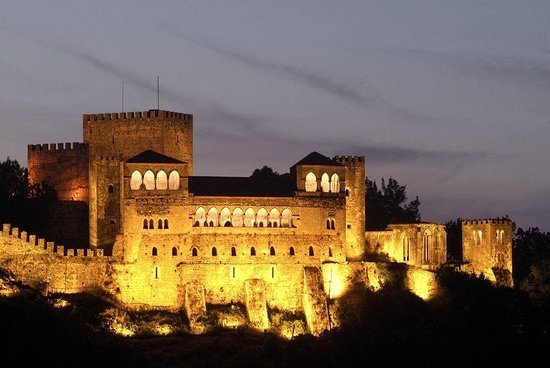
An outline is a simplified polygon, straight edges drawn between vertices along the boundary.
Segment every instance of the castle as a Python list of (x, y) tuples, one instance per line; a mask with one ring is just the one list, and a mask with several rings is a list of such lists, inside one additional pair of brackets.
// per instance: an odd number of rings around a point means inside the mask
[[(393, 224), (383, 231), (365, 231), (365, 160), (363, 156), (336, 156), (330, 159), (315, 151), (294, 164), (287, 173), (271, 178), (193, 176), (193, 115), (159, 110), (140, 112), (83, 115), (83, 143), (28, 146), (28, 170), (31, 183), (47, 182), (55, 188), (66, 217), (59, 219), (63, 226), (59, 233), (87, 241), (88, 249), (75, 249), (41, 239), (4, 223), (0, 238), (0, 263), (25, 282), (41, 284), (50, 292), (72, 293), (97, 288), (108, 291), (128, 307), (184, 309), (195, 332), (200, 332), (199, 322), (209, 305), (245, 304), (249, 325), (264, 330), (270, 327), (269, 311), (273, 309), (303, 312), (309, 332), (318, 334), (330, 325), (327, 299), (336, 299), (357, 282), (375, 288), (384, 283), (384, 263), (365, 261), (365, 254), (384, 254), (392, 261), (407, 264), (405, 282), (408, 288), (424, 298), (429, 298), (437, 289), (433, 271), (447, 261), (446, 233), (443, 225), (431, 223)], [(511, 257), (512, 221), (499, 219), (466, 221), (462, 223), (464, 269), (494, 278), (493, 268), (512, 270)]]

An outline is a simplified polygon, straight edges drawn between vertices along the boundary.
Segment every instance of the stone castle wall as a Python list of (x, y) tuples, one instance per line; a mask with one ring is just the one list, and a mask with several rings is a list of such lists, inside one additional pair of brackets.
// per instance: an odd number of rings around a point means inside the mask
[(4, 224), (0, 236), (0, 266), (12, 272), (16, 278), (27, 284), (31, 285), (47, 292), (75, 293), (97, 289), (105, 289), (112, 283), (110, 269), (112, 261), (109, 257), (104, 257), (101, 250), (94, 252), (88, 249), (70, 249), (60, 245), (40, 239), (16, 228), (11, 228), (10, 224)]
[(365, 160), (364, 156), (335, 156), (333, 160), (345, 166), (345, 170), (346, 186), (345, 190), (346, 196), (346, 241), (348, 246), (347, 253), (348, 259), (353, 260), (358, 260), (362, 259), (365, 249), (365, 240), (364, 236), (365, 226)]
[(28, 145), (28, 164), (29, 180), (30, 184), (39, 184), (45, 181), (55, 188), (59, 200), (66, 201), (77, 201), (88, 202), (88, 171), (89, 153), (87, 144), (76, 143), (67, 143), (32, 145)]
[[(91, 246), (104, 248), (110, 252), (119, 228), (120, 220), (120, 197), (123, 173), (120, 163), (146, 150), (152, 150), (184, 162), (188, 162), (188, 173), (192, 176), (193, 164), (193, 115), (160, 110), (151, 110), (144, 112), (135, 112), (83, 115), (83, 140), (89, 147), (90, 164), (89, 169), (90, 190), (89, 197), (89, 229)], [(109, 193), (108, 189), (111, 184), (115, 189), (115, 193)]]
[[(491, 280), (496, 281), (494, 270), (498, 268), (506, 270), (512, 275), (512, 261), (513, 223), (510, 219), (484, 219), (482, 220), (463, 220), (462, 225), (463, 249), (464, 270), (478, 274), (483, 274)], [(508, 283), (513, 282), (510, 276)]]

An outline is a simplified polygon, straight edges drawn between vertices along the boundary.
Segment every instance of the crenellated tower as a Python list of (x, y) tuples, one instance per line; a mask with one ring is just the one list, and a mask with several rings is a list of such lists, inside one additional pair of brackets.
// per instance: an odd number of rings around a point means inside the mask
[(345, 167), (345, 184), (346, 206), (346, 239), (347, 249), (346, 254), (348, 259), (354, 260), (358, 260), (362, 258), (365, 252), (365, 156), (336, 156), (332, 159)]
[[(509, 219), (483, 219), (479, 220), (464, 220), (462, 223), (462, 235), (464, 270), (478, 274), (483, 274), (492, 280), (497, 282), (511, 285), (512, 281), (512, 256), (513, 222)], [(505, 280), (499, 280), (497, 276), (501, 277), (503, 272), (509, 274)]]
[(83, 141), (89, 148), (89, 212), (90, 246), (95, 247), (101, 247), (109, 249), (113, 244), (120, 225), (120, 188), (122, 181), (122, 162), (146, 150), (151, 150), (179, 160), (188, 163), (189, 175), (192, 175), (193, 161), (193, 115), (161, 110), (150, 110), (143, 112), (114, 113), (83, 115)]

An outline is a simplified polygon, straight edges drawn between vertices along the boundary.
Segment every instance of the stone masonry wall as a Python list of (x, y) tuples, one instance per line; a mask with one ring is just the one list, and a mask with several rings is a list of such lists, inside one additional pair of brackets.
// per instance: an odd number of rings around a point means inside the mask
[(101, 251), (95, 252), (82, 249), (67, 249), (63, 246), (51, 242), (47, 242), (43, 239), (37, 239), (35, 235), (29, 235), (24, 231), (20, 232), (18, 228), (13, 228), (8, 224), (4, 224), (0, 236), (0, 266), (14, 273), (15, 277), (25, 283), (48, 292), (74, 293), (103, 288), (108, 288), (112, 282), (110, 269), (112, 260), (103, 256)]

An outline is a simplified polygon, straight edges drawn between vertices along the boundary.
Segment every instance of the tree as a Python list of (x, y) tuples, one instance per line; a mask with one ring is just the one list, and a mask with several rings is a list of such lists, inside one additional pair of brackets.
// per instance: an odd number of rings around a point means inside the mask
[(44, 182), (39, 184), (29, 185), (27, 169), (22, 167), (16, 160), (12, 160), (8, 157), (5, 161), (0, 163), (0, 223), (7, 222), (24, 229), (37, 235), (42, 235), (46, 234), (49, 222), (50, 214), (57, 199), (57, 195), (55, 191), (51, 186)]
[(447, 259), (450, 261), (458, 262), (462, 261), (463, 257), (462, 244), (462, 218), (458, 218), (453, 220), (447, 221), (445, 224), (445, 229), (447, 233)]
[(273, 170), (272, 168), (267, 166), (268, 165), (264, 165), (261, 169), (255, 169), (252, 175), (251, 176), (252, 178), (261, 179), (268, 179), (273, 178), (279, 176), (279, 173), (274, 171)]
[(383, 177), (381, 180), (381, 188), (379, 189), (376, 182), (366, 179), (366, 191), (365, 196), (366, 214), (366, 230), (381, 230), (386, 228), (389, 223), (412, 223), (419, 222), (421, 218), (419, 209), (420, 203), (418, 196), (413, 200), (407, 204), (406, 186), (400, 184), (394, 179), (389, 177), (387, 185)]

